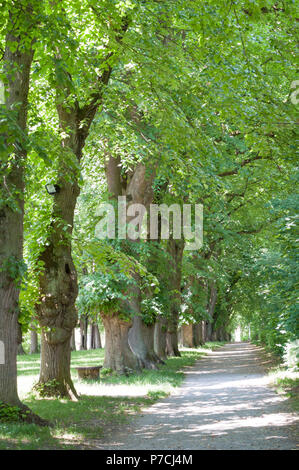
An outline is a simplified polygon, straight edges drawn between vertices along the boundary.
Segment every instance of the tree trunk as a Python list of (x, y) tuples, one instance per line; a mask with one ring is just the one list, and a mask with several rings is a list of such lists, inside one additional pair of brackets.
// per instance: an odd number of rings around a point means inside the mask
[(18, 335), (17, 339), (18, 345), (17, 354), (20, 355), (24, 355), (26, 354), (23, 347), (22, 342), (23, 344), (23, 335), (21, 325), (22, 324), (18, 323)]
[(24, 355), (26, 354), (24, 349), (22, 343), (18, 345), (18, 349), (17, 354), (20, 355)]
[[(36, 30), (35, 12), (28, 11), (29, 7), (23, 8), (22, 4), (16, 3), (9, 15), (3, 60), (4, 70), (7, 79), (5, 106), (10, 116), (10, 127), (12, 124), (12, 130), (8, 130), (8, 134), (2, 136), (3, 142), (10, 141), (13, 146), (13, 153), (2, 160), (1, 164), (0, 185), (1, 194), (0, 209), (0, 341), (0, 348), (4, 350), (4, 364), (0, 363), (0, 401), (7, 405), (17, 406), (27, 412), (25, 420), (41, 424), (47, 423), (33, 414), (19, 400), (17, 389), (17, 359), (18, 337), (19, 291), (23, 267), (23, 260), (24, 172), (27, 154), (23, 138), (26, 133), (28, 96), (30, 71), (33, 55), (32, 46), (33, 36), (21, 37), (31, 21), (31, 34)], [(14, 50), (10, 49), (12, 43)]]
[(88, 349), (96, 349), (101, 348), (101, 341), (99, 329), (97, 323), (91, 323), (90, 326), (90, 334), (88, 344)]
[(88, 339), (88, 317), (85, 315), (80, 317), (80, 350), (87, 350), (88, 344), (87, 345)]
[[(40, 302), (38, 308), (38, 319), (44, 331), (43, 346), (50, 350), (55, 363), (62, 359), (61, 351), (65, 350), (66, 358), (61, 366), (53, 368), (46, 360), (42, 364), (40, 383), (44, 381), (45, 376), (51, 380), (61, 381), (59, 388), (67, 397), (71, 397), (70, 390), (74, 392), (74, 388), (70, 381), (70, 372), (67, 372), (66, 361), (69, 365), (70, 349), (70, 340), (73, 329), (77, 323), (77, 315), (75, 303), (78, 291), (76, 270), (72, 258), (72, 237), (76, 202), (80, 192), (78, 181), (83, 149), (92, 123), (99, 107), (103, 100), (103, 86), (108, 84), (112, 69), (109, 64), (92, 85), (93, 89), (89, 100), (82, 104), (74, 94), (70, 76), (67, 70), (63, 68), (64, 61), (58, 50), (55, 59), (59, 59), (62, 65), (59, 69), (59, 76), (55, 76), (56, 98), (56, 107), (59, 120), (59, 135), (61, 139), (61, 153), (58, 160), (58, 171), (57, 190), (54, 196), (52, 215), (52, 221), (47, 241), (39, 258), (43, 263), (44, 269), (40, 277)], [(127, 19), (123, 19), (118, 34), (118, 42), (120, 42), (128, 27)], [(107, 51), (107, 58), (111, 59), (115, 49)], [(60, 371), (64, 371), (65, 377), (62, 376)]]
[(101, 337), (99, 329), (98, 324), (94, 324), (93, 326), (94, 330), (94, 348), (97, 349), (102, 349), (102, 344)]
[[(77, 323), (77, 314), (75, 306), (75, 302), (77, 295), (77, 280), (75, 268), (72, 260), (70, 248), (62, 244), (54, 243), (49, 245), (42, 254), (40, 258), (44, 263), (45, 268), (40, 277), (40, 302), (37, 307), (37, 316), (42, 330), (41, 355), (44, 360), (41, 361), (41, 371), (39, 381), (40, 386), (54, 380), (58, 383), (57, 387), (53, 389), (53, 396), (57, 396), (57, 390), (60, 396), (64, 396), (72, 399), (77, 396), (70, 375), (70, 355), (71, 349), (70, 345), (72, 332)], [(50, 393), (51, 389), (47, 391)]]
[(164, 317), (159, 317), (156, 322), (155, 324), (154, 339), (154, 350), (157, 356), (163, 361), (167, 360), (166, 347), (166, 337), (167, 325), (167, 321)]
[[(109, 193), (114, 200), (125, 193), (127, 205), (126, 210), (133, 204), (141, 204), (147, 208), (151, 202), (153, 197), (152, 183), (154, 179), (155, 173), (154, 169), (146, 168), (144, 164), (140, 163), (137, 164), (133, 173), (125, 180), (122, 179), (121, 172), (121, 159), (109, 156), (105, 163), (106, 173)], [(140, 317), (141, 309), (141, 302), (140, 279), (139, 274), (134, 272), (135, 284), (130, 286), (126, 293), (127, 299), (125, 303), (125, 308), (129, 310), (133, 319), (132, 330), (129, 335), (130, 347), (136, 356), (138, 367), (145, 367), (151, 369), (157, 368), (157, 362), (161, 362), (154, 352), (153, 341), (153, 328), (150, 329), (145, 325)], [(128, 234), (128, 239), (131, 245), (141, 242), (138, 235), (136, 239)], [(127, 211), (126, 224), (129, 224), (136, 216), (129, 216)], [(130, 249), (129, 243), (126, 247)], [(136, 119), (133, 115), (132, 119)]]
[(34, 354), (38, 353), (38, 335), (34, 325), (32, 324), (31, 323), (30, 336), (30, 354)]
[(101, 316), (105, 330), (105, 351), (104, 368), (110, 369), (120, 374), (126, 374), (132, 370), (138, 370), (139, 368), (138, 362), (129, 345), (128, 338), (129, 329), (131, 328), (133, 322), (121, 320), (118, 312), (110, 314), (101, 314)]
[(71, 351), (76, 351), (76, 347), (75, 334), (75, 327), (72, 332), (70, 343), (70, 345)]
[(170, 256), (169, 286), (171, 294), (170, 317), (168, 320), (168, 324), (166, 340), (167, 344), (167, 354), (170, 356), (180, 356), (178, 345), (178, 326), (181, 301), (181, 286), (182, 266), (182, 262), (184, 247), (184, 240), (176, 240), (171, 237), (168, 241), (168, 252)]
[(204, 326), (205, 322), (204, 321), (200, 321), (197, 325), (196, 323), (196, 347), (201, 346), (204, 344)]
[(91, 322), (90, 325), (88, 338), (87, 345), (87, 349), (90, 350), (95, 349), (94, 346), (94, 330), (93, 325)]
[(189, 348), (193, 348), (195, 347), (194, 340), (194, 326), (193, 324), (190, 324), (186, 325), (182, 325), (181, 329), (182, 331), (182, 345), (185, 347)]
[(207, 310), (211, 320), (207, 321), (206, 324), (206, 341), (214, 341), (215, 335), (213, 335), (213, 325), (214, 315), (217, 299), (217, 289), (215, 281), (213, 281), (212, 283), (211, 281), (210, 291), (210, 295)]
[(178, 347), (178, 335), (177, 331), (174, 331), (170, 332), (169, 329), (166, 335), (166, 347), (167, 355), (170, 356), (174, 356), (179, 357), (182, 355), (181, 354)]
[(133, 320), (133, 325), (129, 332), (129, 344), (132, 350), (137, 357), (139, 362), (140, 366), (149, 369), (157, 369), (157, 364), (165, 362), (155, 353), (154, 346), (154, 340), (155, 324), (148, 325), (144, 323), (140, 316), (135, 316)]
[(62, 341), (62, 337), (60, 337), (58, 342), (55, 341), (58, 336), (50, 336), (42, 330), (41, 339), (41, 369), (39, 381), (36, 388), (40, 392), (42, 396), (57, 397), (61, 398), (66, 397), (73, 399), (77, 399), (78, 395), (75, 389), (71, 378), (70, 369), (71, 354), (70, 347), (70, 335), (64, 335), (64, 341)]
[[(17, 367), (19, 296), (19, 287), (11, 274), (13, 265), (18, 270), (22, 270), (23, 248), (23, 227), (24, 205), (23, 197), (24, 191), (23, 167), (26, 156), (25, 150), (18, 151), (20, 143), (16, 140), (20, 137), (16, 135), (14, 141), (17, 154), (11, 161), (11, 172), (7, 166), (7, 174), (4, 179), (1, 174), (1, 192), (9, 198), (12, 192), (15, 196), (14, 204), (18, 209), (13, 209), (11, 204), (0, 203), (0, 330), (0, 340), (4, 348), (5, 363), (0, 366), (0, 400), (5, 403), (13, 405), (20, 405), (17, 389)], [(4, 59), (8, 67), (16, 63), (16, 73), (15, 80), (9, 75), (8, 97), (6, 105), (11, 110), (19, 101), (21, 105), (16, 119), (21, 129), (26, 130), (27, 101), (30, 69), (32, 58), (32, 52), (21, 54), (18, 50), (14, 53), (11, 52), (8, 45), (6, 45)], [(21, 40), (8, 33), (5, 43), (19, 41)], [(2, 167), (5, 172), (5, 162)]]

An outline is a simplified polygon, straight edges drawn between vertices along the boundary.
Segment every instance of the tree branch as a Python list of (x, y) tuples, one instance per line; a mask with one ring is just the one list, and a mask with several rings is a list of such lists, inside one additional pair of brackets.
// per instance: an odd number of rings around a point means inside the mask
[(220, 177), (232, 176), (233, 175), (238, 174), (238, 173), (240, 169), (241, 168), (257, 160), (265, 159), (268, 157), (264, 157), (258, 154), (253, 157), (243, 160), (239, 165), (239, 166), (232, 170), (228, 170), (220, 173), (217, 175)]

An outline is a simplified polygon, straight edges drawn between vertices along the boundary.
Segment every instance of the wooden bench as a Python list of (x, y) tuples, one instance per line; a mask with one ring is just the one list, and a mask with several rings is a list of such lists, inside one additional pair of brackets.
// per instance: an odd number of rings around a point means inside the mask
[(88, 379), (95, 380), (99, 379), (100, 368), (101, 370), (102, 366), (88, 366), (86, 367), (77, 367), (76, 369), (78, 374), (78, 378), (81, 379)]

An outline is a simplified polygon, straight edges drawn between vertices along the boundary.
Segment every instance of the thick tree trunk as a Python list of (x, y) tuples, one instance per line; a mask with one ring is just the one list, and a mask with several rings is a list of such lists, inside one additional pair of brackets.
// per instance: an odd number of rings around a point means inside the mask
[(213, 333), (213, 328), (214, 314), (216, 306), (217, 298), (217, 289), (215, 281), (211, 282), (210, 291), (210, 295), (207, 309), (210, 317), (211, 319), (210, 321), (206, 322), (206, 341), (215, 341), (215, 336)]
[(206, 342), (208, 342), (212, 341), (212, 326), (211, 322), (206, 322), (205, 328), (206, 332)]
[(87, 345), (87, 349), (90, 350), (95, 349), (94, 346), (94, 330), (93, 325), (91, 322), (90, 325), (88, 338)]
[(20, 355), (24, 355), (26, 354), (22, 344), (23, 343), (19, 344), (17, 354)]
[(196, 347), (201, 346), (204, 344), (204, 326), (205, 322), (204, 321), (200, 321), (199, 323), (195, 325), (195, 329), (196, 333), (195, 332), (196, 343)]
[(200, 329), (201, 331), (200, 324), (198, 323), (194, 324), (193, 325), (193, 339), (194, 347), (196, 347), (200, 346)]
[(154, 339), (154, 350), (157, 356), (163, 361), (167, 360), (166, 347), (166, 337), (167, 325), (167, 321), (164, 317), (159, 317), (156, 322), (155, 324)]
[(182, 331), (182, 345), (185, 347), (189, 348), (193, 348), (195, 347), (194, 338), (194, 326), (193, 324), (190, 324), (186, 325), (182, 325), (181, 329)]
[(100, 349), (102, 348), (102, 344), (101, 337), (98, 325), (96, 324), (93, 325), (94, 335), (94, 349)]
[(184, 240), (176, 240), (171, 237), (168, 241), (168, 252), (170, 256), (169, 286), (171, 294), (172, 292), (170, 310), (170, 317), (168, 320), (167, 337), (166, 335), (167, 347), (167, 354), (170, 356), (180, 356), (178, 345), (178, 326), (181, 301), (181, 286), (182, 266), (182, 262), (184, 247)]
[[(42, 330), (41, 355), (45, 360), (41, 360), (41, 371), (39, 381), (39, 387), (49, 381), (54, 381), (58, 382), (57, 388), (59, 395), (72, 399), (77, 396), (70, 378), (70, 370), (66, 369), (70, 367), (70, 343), (73, 330), (77, 323), (77, 314), (75, 306), (75, 302), (77, 294), (77, 278), (70, 251), (67, 246), (54, 243), (49, 245), (42, 254), (40, 258), (44, 263), (45, 268), (40, 277), (40, 302), (37, 307), (37, 316)], [(57, 395), (56, 389), (53, 388), (53, 396)]]
[(226, 333), (225, 328), (226, 327), (223, 326), (219, 327), (216, 331), (216, 341), (226, 341)]
[(70, 345), (71, 351), (76, 351), (76, 347), (75, 334), (75, 327), (72, 332), (70, 343)]
[(128, 336), (129, 330), (132, 326), (132, 322), (119, 319), (119, 313), (103, 314), (101, 316), (105, 330), (105, 351), (104, 368), (110, 369), (120, 374), (126, 374), (132, 370), (138, 370), (139, 368), (138, 362), (129, 345)]
[(133, 325), (129, 332), (129, 344), (132, 350), (138, 359), (140, 366), (149, 369), (157, 369), (157, 364), (165, 362), (157, 356), (154, 349), (154, 338), (155, 324), (149, 325), (145, 324), (140, 316), (135, 316), (133, 320)]
[[(121, 195), (125, 195), (127, 198), (128, 209), (131, 204), (141, 204), (147, 208), (151, 202), (153, 197), (152, 184), (155, 174), (155, 169), (146, 168), (144, 164), (138, 162), (132, 175), (125, 180), (122, 179), (121, 172), (121, 162), (120, 158), (114, 158), (110, 156), (105, 163), (109, 194), (115, 199)], [(140, 317), (141, 309), (141, 303), (140, 280), (139, 275), (134, 272), (135, 284), (129, 287), (126, 293), (127, 299), (125, 307), (130, 311), (133, 319), (132, 331), (130, 331), (129, 338), (130, 346), (136, 357), (138, 366), (153, 369), (157, 367), (157, 363), (161, 361), (154, 352), (153, 341), (153, 328), (150, 329), (145, 325)], [(128, 239), (132, 245), (141, 242), (138, 234), (136, 239), (128, 234)], [(127, 216), (126, 223), (129, 224), (135, 216)], [(135, 113), (132, 118), (135, 119)]]
[(97, 323), (91, 323), (90, 326), (90, 332), (88, 344), (88, 349), (98, 349), (102, 347), (101, 343), (101, 339), (99, 329)]
[[(26, 150), (23, 140), (27, 125), (27, 109), (30, 71), (33, 55), (30, 34), (23, 38), (19, 35), (24, 34), (25, 27), (23, 23), (28, 24), (29, 16), (32, 22), (31, 33), (35, 28), (35, 18), (31, 11), (24, 11), (21, 4), (15, 3), (6, 28), (11, 31), (7, 33), (3, 62), (7, 82), (5, 107), (10, 115), (10, 124), (13, 128), (11, 135), (2, 135), (3, 141), (8, 140), (14, 147), (13, 154), (7, 155), (7, 159), (3, 159), (0, 177), (0, 188), (4, 203), (0, 203), (0, 340), (4, 355), (0, 363), (0, 401), (7, 405), (14, 405), (26, 411), (26, 421), (31, 421), (41, 425), (47, 423), (33, 414), (19, 400), (17, 389), (17, 354), (18, 342), (19, 284), (20, 279), (15, 279), (11, 272), (16, 272), (18, 278), (22, 271), (23, 248), (24, 184), (24, 169), (26, 162)], [(11, 44), (15, 47), (14, 51), (10, 50)]]
[[(0, 339), (4, 348), (5, 363), (0, 365), (0, 400), (5, 403), (13, 405), (20, 405), (17, 390), (17, 360), (18, 338), (18, 312), (19, 290), (9, 268), (9, 262), (13, 263), (21, 269), (22, 259), (23, 233), (23, 199), (18, 199), (14, 202), (17, 206), (17, 210), (12, 208), (9, 204), (0, 205), (0, 264), (1, 268), (0, 273)], [(5, 54), (5, 60), (12, 62), (15, 60), (20, 68), (23, 67), (23, 73), (19, 72), (19, 76), (10, 84), (9, 93), (9, 102), (6, 106), (13, 106), (14, 102), (18, 102), (27, 99), (30, 66), (32, 55), (12, 54), (7, 48)], [(8, 199), (12, 191), (19, 191), (19, 197), (23, 195), (24, 191), (23, 171), (21, 159), (25, 158), (25, 154), (15, 157), (15, 167), (8, 171), (5, 180), (1, 178), (1, 189)], [(27, 93), (22, 92), (20, 97), (20, 88), (26, 88)], [(8, 36), (7, 40), (14, 41), (14, 37)], [(24, 121), (22, 128), (25, 129), (26, 125)], [(19, 120), (25, 121), (22, 115)], [(5, 188), (6, 184), (9, 189), (9, 193)]]
[(182, 355), (181, 354), (178, 347), (178, 333), (176, 328), (176, 331), (170, 331), (168, 327), (168, 330), (166, 336), (166, 347), (167, 355), (170, 356), (174, 356), (179, 357)]
[(37, 332), (34, 326), (35, 325), (31, 325), (30, 336), (30, 354), (34, 354), (38, 353), (38, 337)]
[(74, 399), (79, 398), (73, 384), (70, 373), (70, 363), (71, 359), (70, 342), (70, 335), (64, 335), (65, 340), (63, 342), (61, 336), (59, 342), (55, 341), (56, 337), (50, 337), (42, 330), (41, 339), (41, 371), (39, 381), (36, 388), (44, 396), (66, 397)]

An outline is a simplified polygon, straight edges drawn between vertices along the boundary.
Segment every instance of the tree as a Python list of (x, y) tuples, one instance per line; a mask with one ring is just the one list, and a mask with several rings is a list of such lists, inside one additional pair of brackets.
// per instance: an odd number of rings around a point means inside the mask
[(40, 10), (37, 2), (20, 1), (16, 4), (9, 4), (5, 14), (5, 49), (3, 57), (3, 68), (2, 75), (5, 88), (5, 103), (1, 107), (2, 123), (1, 148), (1, 160), (0, 229), (0, 333), (5, 349), (5, 364), (0, 366), (0, 400), (7, 405), (15, 405), (28, 414), (27, 419), (41, 424), (45, 423), (28, 410), (19, 400), (17, 389), (17, 371), (16, 360), (18, 345), (18, 334), (19, 300), (20, 284), (24, 273), (23, 252), (24, 183), (24, 175), (27, 153), (27, 117), (30, 71), (32, 63)]
[[(75, 206), (80, 192), (79, 181), (79, 171), (83, 150), (92, 122), (103, 99), (103, 91), (109, 80), (112, 69), (112, 59), (128, 27), (128, 18), (116, 10), (114, 17), (115, 25), (110, 27), (111, 35), (103, 56), (97, 59), (100, 70), (97, 74), (93, 71), (93, 83), (90, 94), (83, 98), (75, 87), (72, 74), (77, 68), (76, 42), (66, 34), (62, 41), (58, 39), (53, 48), (53, 59), (55, 71), (53, 80), (56, 96), (56, 107), (59, 123), (59, 132), (61, 139), (61, 155), (58, 159), (58, 173), (57, 186), (60, 190), (55, 193), (52, 210), (52, 219), (46, 242), (39, 256), (39, 261), (43, 266), (39, 280), (40, 296), (36, 314), (41, 327), (41, 370), (37, 390), (41, 387), (48, 389), (46, 394), (78, 398), (70, 373), (70, 341), (73, 329), (78, 321), (75, 303), (78, 291), (76, 270), (73, 262), (71, 250), (71, 239), (73, 230)], [(72, 30), (69, 17), (77, 14), (71, 8), (68, 15), (62, 6), (60, 13)], [(85, 57), (79, 54), (79, 58), (82, 66), (80, 73), (84, 75), (83, 69)], [(79, 29), (84, 30), (90, 26), (83, 24)], [(72, 44), (69, 51), (65, 44)], [(66, 56), (71, 51), (72, 57)], [(47, 386), (54, 382), (55, 386)]]

